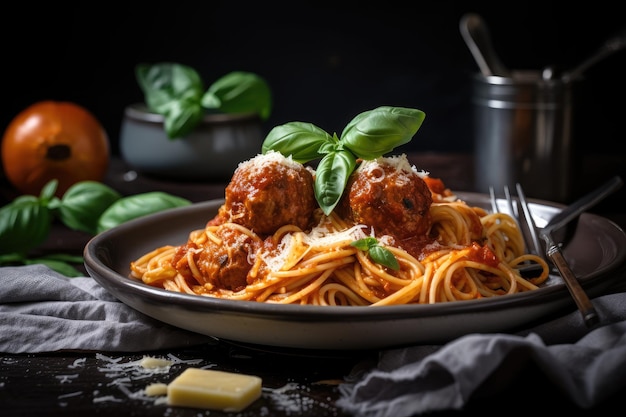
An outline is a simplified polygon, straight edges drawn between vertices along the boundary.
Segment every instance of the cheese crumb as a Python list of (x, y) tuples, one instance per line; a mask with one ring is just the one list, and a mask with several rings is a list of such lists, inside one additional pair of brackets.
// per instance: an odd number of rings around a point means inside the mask
[(196, 368), (188, 368), (170, 383), (167, 387), (167, 405), (212, 409), (226, 411), (241, 411), (261, 396), (262, 386), (262, 379), (256, 376)]
[(156, 358), (154, 357), (144, 356), (142, 360), (141, 361), (141, 365), (143, 368), (150, 369), (156, 368), (167, 367), (172, 365), (172, 361), (164, 359)]
[(166, 395), (167, 393), (167, 384), (163, 383), (153, 383), (148, 385), (145, 389), (145, 394), (149, 396), (159, 396)]

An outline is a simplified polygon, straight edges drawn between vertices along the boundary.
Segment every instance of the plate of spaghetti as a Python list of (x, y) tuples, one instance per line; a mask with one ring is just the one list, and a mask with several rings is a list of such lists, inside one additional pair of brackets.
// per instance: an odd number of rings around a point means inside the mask
[[(315, 170), (277, 152), (266, 152), (239, 164), (221, 200), (203, 202), (135, 219), (95, 236), (84, 248), (85, 266), (91, 276), (125, 304), (163, 322), (192, 331), (236, 342), (288, 348), (347, 350), (388, 348), (421, 343), (441, 343), (469, 333), (514, 331), (565, 309), (576, 309), (566, 288), (541, 257), (526, 253), (521, 232), (501, 201), (501, 213), (491, 213), (489, 196), (468, 192), (452, 192), (441, 180), (409, 164), (405, 155), (360, 160), (335, 207), (327, 214), (316, 203)], [(626, 260), (626, 235), (617, 225), (602, 217), (587, 213), (581, 216), (575, 234), (563, 251), (583, 285), (593, 297), (610, 286), (613, 273)], [(559, 204), (530, 199), (530, 208), (539, 228), (562, 209)], [(521, 265), (536, 264), (538, 272), (531, 277), (523, 276)]]

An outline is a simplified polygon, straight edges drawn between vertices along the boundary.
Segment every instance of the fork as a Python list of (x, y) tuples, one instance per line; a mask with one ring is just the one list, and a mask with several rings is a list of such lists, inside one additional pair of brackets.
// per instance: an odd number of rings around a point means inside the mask
[[(525, 251), (539, 256), (547, 260), (538, 239), (535, 228), (533, 223), (531, 228), (527, 220), (526, 222), (527, 228), (522, 227), (520, 220), (522, 217), (519, 212), (517, 201), (514, 200), (507, 185), (506, 184), (503, 188), (507, 205), (508, 211), (516, 223), (518, 228), (522, 232), (522, 236), (524, 239), (524, 247)], [(541, 266), (534, 264), (521, 265), (519, 269), (523, 275), (532, 275), (533, 272), (537, 272), (541, 270)], [(493, 187), (489, 187), (490, 197), (492, 212), (496, 213), (500, 212), (497, 198)], [(529, 211), (524, 213), (524, 219), (529, 219)], [(528, 210), (527, 204), (524, 210)]]
[[(509, 207), (510, 212), (517, 222), (524, 237), (526, 249), (530, 252), (543, 257), (546, 261), (550, 261), (556, 266), (579, 310), (587, 327), (591, 327), (598, 323), (599, 317), (591, 301), (566, 261), (559, 247), (553, 242), (550, 234), (546, 240), (548, 244), (544, 253), (539, 242), (539, 235), (523, 190), (519, 182), (516, 186), (518, 199), (514, 201), (509, 191), (508, 186), (504, 187), (505, 196)], [(497, 200), (491, 186), (490, 190), (492, 207), (495, 207), (494, 212), (497, 208)], [(523, 215), (520, 214), (515, 201), (519, 202), (522, 209)], [(522, 219), (524, 223), (524, 227), (522, 229)], [(546, 238), (543, 233), (542, 237)]]

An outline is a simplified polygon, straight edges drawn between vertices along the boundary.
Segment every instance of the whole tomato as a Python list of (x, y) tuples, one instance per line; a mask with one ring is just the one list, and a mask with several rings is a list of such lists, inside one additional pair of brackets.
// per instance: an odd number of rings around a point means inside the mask
[(3, 168), (7, 179), (22, 194), (38, 195), (43, 186), (53, 179), (58, 180), (57, 196), (61, 197), (70, 186), (80, 181), (102, 181), (108, 168), (110, 153), (108, 136), (99, 121), (87, 110), (81, 106), (71, 102), (41, 101), (30, 106), (17, 115), (9, 124), (3, 136), (1, 152)]

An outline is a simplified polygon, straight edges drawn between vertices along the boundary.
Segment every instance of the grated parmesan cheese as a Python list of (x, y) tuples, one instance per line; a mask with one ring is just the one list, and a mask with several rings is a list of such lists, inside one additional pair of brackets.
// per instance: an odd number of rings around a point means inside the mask
[(237, 169), (244, 169), (249, 172), (251, 176), (255, 176), (267, 163), (272, 162), (280, 164), (293, 169), (301, 169), (303, 165), (292, 159), (291, 155), (286, 157), (279, 152), (271, 150), (264, 154), (259, 154), (252, 158), (239, 163)]
[(169, 360), (152, 357), (146, 356), (144, 356), (140, 363), (143, 368), (150, 369), (158, 368), (163, 367), (167, 367), (171, 366), (173, 362)]
[(318, 226), (312, 229), (306, 236), (305, 242), (313, 247), (330, 245), (334, 243), (338, 243), (344, 241), (349, 241), (351, 242), (366, 237), (366, 235), (362, 230), (368, 226), (359, 224), (345, 230), (337, 232), (338, 231), (330, 232), (325, 226)]
[[(363, 230), (368, 226), (362, 225), (356, 225), (342, 231), (331, 231), (323, 224), (324, 219), (320, 224), (312, 228), (311, 232), (298, 234), (303, 237), (303, 241), (309, 249), (313, 249), (317, 247), (328, 246), (345, 242), (349, 243), (367, 237)], [(287, 233), (282, 238), (277, 247), (276, 255), (263, 254), (263, 261), (269, 270), (275, 272), (291, 268), (300, 257), (304, 256), (305, 252), (295, 254), (298, 258), (294, 258), (294, 250), (292, 250), (292, 246), (301, 246), (299, 240), (294, 238), (293, 233)]]
[[(138, 360), (122, 362), (122, 358), (114, 358), (100, 353), (96, 353), (96, 358), (104, 364), (97, 369), (106, 375), (112, 381), (107, 385), (117, 387), (127, 398), (149, 402), (155, 402), (154, 396), (148, 396), (144, 389), (137, 391), (132, 390), (132, 381), (151, 378), (157, 375), (169, 373), (171, 365), (176, 364), (196, 365), (202, 362), (202, 359), (197, 359), (183, 360), (172, 354), (167, 354), (167, 359), (161, 358), (150, 358), (159, 361), (169, 361), (170, 365), (150, 368), (143, 365), (148, 357)], [(103, 396), (99, 396), (96, 390), (93, 400), (94, 403), (109, 402), (121, 402), (125, 400), (111, 395)], [(161, 402), (162, 398), (158, 398), (156, 402)]]
[(408, 160), (407, 155), (403, 153), (403, 154), (377, 158), (373, 160), (363, 160), (355, 172), (367, 172), (377, 168), (381, 165), (388, 165), (396, 168), (397, 171), (403, 171), (408, 172), (412, 171), (422, 178), (428, 176), (429, 172), (422, 170), (418, 170), (415, 165), (411, 165)]

